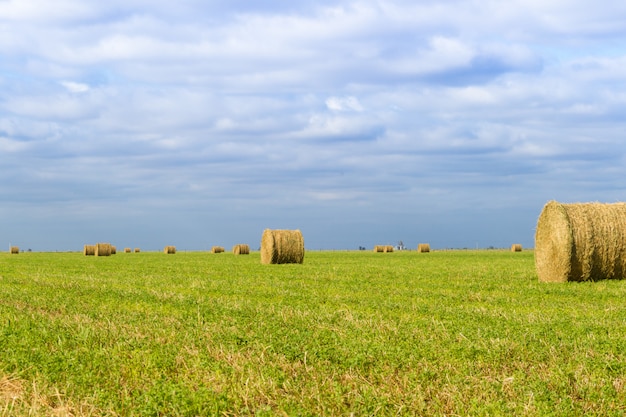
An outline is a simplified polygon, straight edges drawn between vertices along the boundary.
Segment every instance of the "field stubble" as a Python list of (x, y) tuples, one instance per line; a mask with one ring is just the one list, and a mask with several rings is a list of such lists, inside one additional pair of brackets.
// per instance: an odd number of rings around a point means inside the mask
[(386, 255), (368, 252), (307, 252), (305, 264), (261, 265), (257, 251), (246, 257), (179, 252), (174, 256), (148, 252), (99, 258), (67, 253), (27, 253), (18, 257), (0, 255), (0, 415), (292, 415), (623, 415), (626, 411), (626, 311), (623, 307), (626, 287), (622, 281), (557, 284), (538, 283), (532, 252), (497, 251), (397, 252)]

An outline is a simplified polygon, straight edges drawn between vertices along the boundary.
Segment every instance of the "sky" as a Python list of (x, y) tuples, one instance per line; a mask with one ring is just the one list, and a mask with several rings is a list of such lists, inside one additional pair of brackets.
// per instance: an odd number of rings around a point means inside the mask
[(579, 0), (403, 0), (305, 1), (181, 0), (0, 0), (0, 244), (38, 251), (80, 251), (86, 243), (109, 242), (117, 246), (159, 250), (170, 244), (183, 251), (246, 243), (257, 250), (264, 229), (301, 229), (307, 249), (350, 249), (402, 242), (411, 250), (426, 242), (434, 249), (533, 246), (537, 219), (546, 202), (623, 201), (626, 187), (626, 3)]

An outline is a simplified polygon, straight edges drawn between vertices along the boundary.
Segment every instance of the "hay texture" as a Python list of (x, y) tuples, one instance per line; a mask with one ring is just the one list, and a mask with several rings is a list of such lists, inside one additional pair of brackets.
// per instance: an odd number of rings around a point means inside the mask
[(605, 279), (622, 279), (626, 277), (626, 203), (583, 203), (565, 204), (550, 200), (544, 207), (539, 217), (535, 235), (535, 263), (539, 281), (546, 282), (595, 281)]
[(514, 252), (521, 252), (522, 250), (522, 245), (520, 244), (513, 244), (511, 247), (511, 251)]
[(392, 253), (394, 251), (394, 247), (391, 245), (385, 245), (383, 251), (385, 253)]
[(132, 252), (131, 248), (127, 247), (125, 248), (124, 249), (124, 253), (130, 253)]
[(250, 250), (249, 245), (245, 244), (238, 244), (233, 246), (233, 253), (236, 255), (246, 255), (250, 253)]
[(94, 254), (96, 257), (105, 256), (110, 256), (111, 254), (111, 244), (109, 243), (97, 243), (95, 246), (95, 250)]
[(115, 255), (117, 253), (116, 246), (111, 245), (111, 255)]
[(19, 254), (19, 247), (15, 246), (10, 246), (10, 254)]
[(303, 237), (300, 230), (279, 230), (265, 229), (262, 236), (261, 243), (261, 264), (276, 264), (297, 263), (302, 264), (304, 259), (305, 250)]
[(211, 253), (223, 253), (225, 251), (224, 247), (218, 246), (213, 246), (211, 250)]
[(386, 251), (385, 250), (386, 245), (375, 245), (373, 251), (378, 253), (382, 253)]
[(174, 246), (165, 246), (164, 249), (164, 253), (167, 254), (175, 254), (176, 252), (176, 247)]
[(429, 253), (430, 251), (430, 245), (427, 243), (419, 243), (417, 249), (418, 253)]
[(86, 256), (94, 256), (95, 254), (95, 245), (84, 245), (84, 247), (83, 254)]

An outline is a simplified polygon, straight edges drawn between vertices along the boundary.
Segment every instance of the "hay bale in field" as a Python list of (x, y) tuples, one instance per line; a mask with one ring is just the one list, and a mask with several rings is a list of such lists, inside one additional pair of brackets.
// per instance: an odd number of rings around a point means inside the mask
[(110, 256), (111, 254), (111, 247), (110, 243), (97, 243), (95, 246), (95, 250), (94, 254), (96, 257), (103, 256)]
[(83, 254), (86, 256), (94, 256), (95, 254), (95, 245), (89, 245), (85, 244), (84, 247)]
[(511, 251), (514, 252), (521, 252), (522, 250), (522, 245), (520, 244), (513, 244), (511, 247)]
[(19, 247), (15, 246), (10, 246), (10, 254), (19, 254)]
[(550, 200), (544, 207), (539, 217), (535, 235), (535, 264), (539, 280), (543, 282), (593, 281), (605, 279), (622, 279), (626, 277), (626, 203), (581, 203), (565, 204)]
[(375, 245), (373, 251), (379, 253), (383, 253), (385, 248), (385, 245)]
[(174, 246), (165, 246), (164, 249), (164, 253), (169, 254), (175, 254), (176, 252), (176, 247)]
[(111, 255), (115, 255), (117, 253), (116, 246), (111, 245)]
[(125, 248), (124, 249), (124, 253), (130, 253), (132, 252), (131, 248), (127, 247)]
[(250, 253), (250, 249), (248, 244), (238, 244), (233, 246), (233, 253), (236, 255), (245, 255)]
[(211, 250), (211, 253), (223, 253), (225, 251), (224, 247), (218, 246), (213, 246)]
[(417, 249), (418, 253), (429, 253), (430, 251), (430, 245), (427, 243), (419, 243)]
[(134, 253), (140, 253), (140, 248), (134, 248)]
[(383, 252), (386, 253), (390, 253), (394, 251), (394, 247), (391, 245), (385, 245), (383, 249)]
[(303, 237), (300, 230), (279, 230), (265, 229), (262, 236), (261, 243), (261, 264), (268, 264), (303, 263), (305, 251)]

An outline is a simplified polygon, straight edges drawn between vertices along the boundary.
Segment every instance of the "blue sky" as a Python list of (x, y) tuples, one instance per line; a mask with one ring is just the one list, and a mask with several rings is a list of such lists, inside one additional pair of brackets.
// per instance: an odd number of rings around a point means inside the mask
[(34, 250), (81, 250), (85, 243), (105, 242), (155, 251), (172, 244), (182, 251), (246, 243), (257, 249), (264, 228), (301, 229), (308, 249), (352, 249), (402, 241), (411, 249), (426, 241), (434, 248), (533, 246), (537, 217), (546, 201), (623, 201), (626, 188), (625, 134), (626, 120), (626, 3), (572, 0), (476, 1), (295, 1), (106, 0), (0, 0), (0, 242)]

